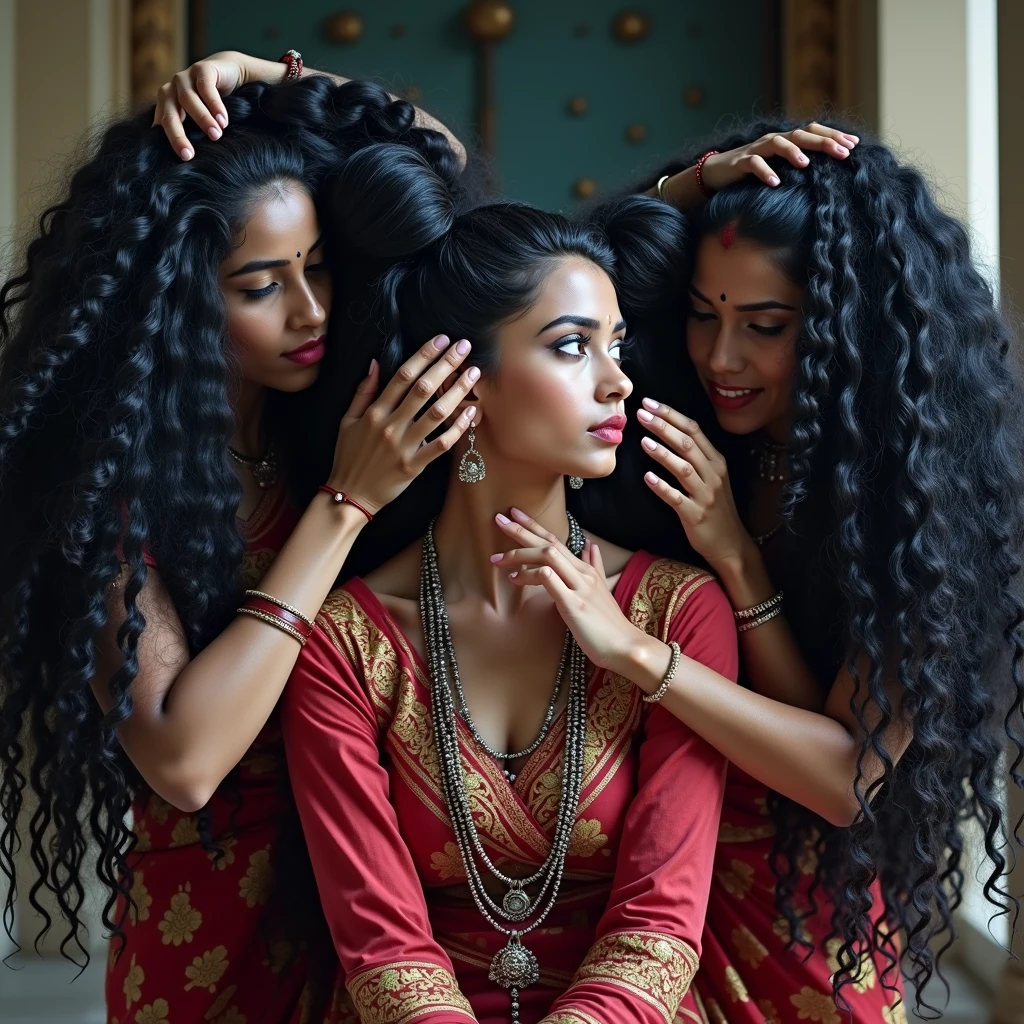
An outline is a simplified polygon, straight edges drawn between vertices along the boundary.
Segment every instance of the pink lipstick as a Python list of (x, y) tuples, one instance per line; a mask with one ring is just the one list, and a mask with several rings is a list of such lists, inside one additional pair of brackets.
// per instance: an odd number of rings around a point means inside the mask
[(609, 418), (592, 428), (587, 432), (606, 442), (617, 445), (623, 441), (623, 431), (627, 423), (626, 415), (618, 414)]
[(286, 358), (301, 365), (312, 365), (323, 359), (326, 349), (326, 336), (322, 335), (305, 343), (301, 346), (282, 355)]

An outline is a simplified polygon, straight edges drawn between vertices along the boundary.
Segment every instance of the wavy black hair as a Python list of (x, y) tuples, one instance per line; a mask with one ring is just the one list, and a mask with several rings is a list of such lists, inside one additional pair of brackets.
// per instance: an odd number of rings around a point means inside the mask
[[(648, 326), (656, 321), (683, 283), (686, 265), (686, 228), (684, 218), (671, 207), (640, 196), (610, 201), (580, 221), (513, 202), (493, 202), (461, 208), (447, 183), (415, 151), (382, 144), (366, 148), (350, 158), (337, 181), (327, 217), (343, 251), (363, 265), (382, 268), (366, 298), (368, 312), (361, 344), (365, 358), (378, 355), (384, 381), (424, 342), (438, 333), (473, 342), (470, 362), (487, 374), (499, 370), (500, 356), (495, 330), (531, 307), (544, 280), (559, 259), (578, 257), (603, 269), (613, 281), (631, 335), (626, 358), (640, 358)], [(362, 533), (345, 567), (346, 576), (366, 572), (423, 535), (443, 501), (451, 460), (437, 460)], [(336, 418), (358, 382), (360, 357), (348, 360), (329, 387), (329, 412)], [(585, 508), (581, 520), (590, 525)]]
[[(318, 76), (286, 86), (248, 85), (225, 99), (232, 128), (215, 144), (190, 125), (195, 160), (181, 163), (152, 121), (152, 109), (110, 125), (57, 204), (43, 214), (23, 271), (0, 287), (0, 642), (0, 867), (11, 883), (2, 920), (11, 934), (19, 828), (26, 829), (34, 869), (27, 900), (43, 919), (39, 938), (53, 925), (40, 896), (49, 891), (67, 925), (62, 954), (89, 959), (80, 933), (88, 841), (100, 847), (96, 870), (107, 894), (102, 923), (120, 938), (132, 878), (126, 859), (135, 841), (124, 820), (143, 783), (120, 750), (114, 730), (130, 713), (139, 639), (146, 625), (136, 603), (146, 577), (143, 550), (156, 558), (194, 654), (224, 629), (237, 605), (243, 543), (234, 518), (241, 490), (225, 453), (234, 423), (228, 388), (235, 372), (226, 344), (218, 268), (254, 204), (277, 182), (297, 182), (317, 199), (354, 150), (388, 140), (415, 148), (438, 176), (456, 186), (459, 162), (442, 134), (416, 127), (414, 107), (367, 83), (334, 84)], [(96, 662), (94, 638), (107, 622), (107, 595), (123, 564), (126, 620), (117, 637), (126, 661), (109, 682), (116, 707), (103, 716), (89, 688)], [(268, 427), (284, 444), (302, 406), (282, 400), (268, 411)], [(336, 315), (332, 333), (344, 340)]]
[[(798, 919), (810, 908), (795, 905), (800, 854), (816, 836), (817, 866), (812, 889), (833, 900), (832, 934), (843, 940), (836, 990), (856, 975), (857, 949), (875, 948), (906, 971), (920, 994), (954, 935), (952, 914), (961, 900), (967, 859), (960, 828), (969, 817), (980, 822), (991, 869), (983, 889), (998, 913), (1016, 916), (1017, 904), (1000, 879), (1012, 854), (1003, 796), (1007, 767), (1015, 785), (1022, 785), (1023, 607), (1018, 592), (1024, 529), (1024, 410), (1017, 343), (974, 261), (966, 229), (938, 206), (924, 177), (861, 131), (862, 141), (843, 162), (812, 153), (805, 171), (779, 159), (770, 161), (782, 184), (772, 189), (750, 179), (716, 193), (693, 217), (695, 243), (727, 226), (762, 248), (805, 293), (792, 394), (791, 469), (781, 510), (788, 527), (784, 581), (791, 624), (826, 691), (844, 662), (857, 682), (854, 711), (867, 693), (882, 715), (872, 730), (857, 711), (866, 735), (862, 754), (875, 753), (885, 766), (882, 778), (868, 786), (858, 777), (859, 819), (850, 829), (836, 828), (776, 794), (770, 802), (778, 827), (773, 859), (779, 904), (796, 936)], [(896, 766), (885, 753), (880, 736), (897, 714), (883, 687), (886, 677), (898, 679), (914, 740)], [(796, 124), (762, 120), (703, 147), (726, 151)], [(738, 492), (749, 477), (749, 441), (722, 440)], [(676, 367), (681, 345), (677, 333), (660, 354)], [(697, 415), (714, 433), (714, 414), (705, 399)], [(885, 907), (873, 907), (869, 887), (879, 879)], [(693, 165), (698, 151), (684, 155), (674, 169)], [(663, 371), (660, 398), (673, 402)], [(659, 538), (671, 551), (672, 533)]]

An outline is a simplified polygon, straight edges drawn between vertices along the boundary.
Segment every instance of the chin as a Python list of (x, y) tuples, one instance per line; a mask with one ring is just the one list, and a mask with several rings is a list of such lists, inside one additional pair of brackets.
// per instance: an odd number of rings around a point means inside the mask
[(320, 375), (320, 363), (312, 366), (300, 368), (290, 373), (279, 374), (265, 385), (274, 390), (286, 393), (296, 393), (307, 389), (313, 385)]

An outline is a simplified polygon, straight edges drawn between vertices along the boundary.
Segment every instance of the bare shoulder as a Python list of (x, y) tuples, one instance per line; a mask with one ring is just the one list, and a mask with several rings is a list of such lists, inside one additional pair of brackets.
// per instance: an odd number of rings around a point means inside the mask
[(404, 603), (413, 602), (418, 608), (420, 574), (421, 542), (416, 542), (362, 578), (363, 583), (369, 588), (385, 607), (391, 610), (393, 606), (400, 606)]

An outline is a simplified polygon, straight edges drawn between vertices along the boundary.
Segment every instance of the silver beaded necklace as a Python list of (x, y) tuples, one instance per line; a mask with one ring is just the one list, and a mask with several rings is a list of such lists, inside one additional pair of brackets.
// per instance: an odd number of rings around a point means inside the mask
[[(420, 607), (431, 682), (431, 709), (435, 745), (440, 763), (442, 788), (473, 900), (488, 923), (508, 939), (491, 961), (489, 979), (510, 990), (512, 1024), (519, 1024), (519, 992), (539, 979), (537, 957), (522, 943), (522, 937), (537, 928), (550, 912), (556, 901), (578, 808), (583, 775), (586, 710), (587, 661), (571, 633), (567, 635), (549, 714), (553, 720), (553, 708), (566, 673), (569, 678), (566, 735), (561, 794), (551, 848), (543, 864), (528, 878), (513, 878), (500, 871), (485, 852), (472, 814), (461, 757), (455, 703), (449, 678), (453, 680), (461, 705), (465, 705), (439, 571), (432, 523), (424, 539), (421, 564)], [(499, 904), (489, 895), (476, 860), (507, 889)], [(569, 548), (578, 556), (583, 550), (583, 533), (570, 515)], [(527, 750), (536, 749), (551, 725), (547, 717), (540, 736)], [(531, 897), (524, 887), (540, 881), (536, 895)], [(514, 756), (497, 752), (482, 744), (491, 755), (499, 759)], [(481, 743), (471, 718), (466, 722), (475, 738)]]
[(769, 482), (779, 482), (785, 480), (786, 464), (788, 452), (788, 446), (774, 441), (766, 436), (759, 436), (751, 449), (751, 454), (755, 460), (755, 473), (759, 479)]

